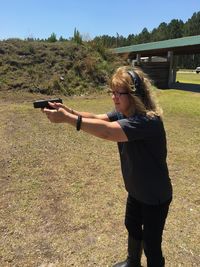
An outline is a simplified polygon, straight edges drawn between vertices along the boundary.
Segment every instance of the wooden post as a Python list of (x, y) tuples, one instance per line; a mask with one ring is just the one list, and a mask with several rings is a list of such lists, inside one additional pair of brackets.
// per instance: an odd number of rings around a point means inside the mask
[(176, 76), (177, 64), (177, 56), (174, 56), (174, 60), (172, 61), (174, 61), (173, 68), (173, 79), (174, 77), (173, 81), (175, 84), (176, 80)]
[(169, 72), (168, 83), (168, 87), (170, 88), (172, 84), (176, 82), (176, 66), (174, 56), (173, 51), (168, 51), (168, 60), (170, 63)]
[(140, 53), (139, 55), (138, 53), (136, 56), (136, 61), (138, 65), (139, 65), (141, 57)]

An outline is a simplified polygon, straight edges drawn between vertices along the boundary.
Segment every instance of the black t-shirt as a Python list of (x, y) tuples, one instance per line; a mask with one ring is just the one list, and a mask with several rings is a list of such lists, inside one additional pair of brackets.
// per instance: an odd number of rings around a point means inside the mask
[(152, 205), (163, 203), (172, 197), (172, 187), (169, 175), (166, 161), (167, 153), (165, 132), (162, 120), (158, 117), (149, 118), (148, 116), (136, 115), (127, 118), (118, 112), (111, 112), (107, 114), (110, 121), (118, 121), (118, 122), (128, 138), (128, 142), (119, 142), (118, 145), (121, 163), (121, 167), (126, 189), (132, 197), (144, 203)]

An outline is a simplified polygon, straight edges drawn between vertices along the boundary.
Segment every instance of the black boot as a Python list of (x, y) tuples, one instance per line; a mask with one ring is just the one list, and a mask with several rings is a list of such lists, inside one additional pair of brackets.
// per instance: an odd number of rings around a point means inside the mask
[(141, 267), (141, 263), (142, 249), (142, 241), (140, 240), (136, 240), (129, 236), (128, 239), (128, 255), (127, 259), (123, 262), (118, 263), (113, 266), (114, 267)]

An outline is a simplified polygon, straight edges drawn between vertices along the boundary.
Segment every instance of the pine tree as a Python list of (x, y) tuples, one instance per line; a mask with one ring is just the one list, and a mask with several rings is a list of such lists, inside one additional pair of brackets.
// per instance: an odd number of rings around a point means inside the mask
[(82, 37), (79, 31), (75, 28), (74, 31), (74, 35), (72, 39), (72, 40), (78, 44), (82, 44)]
[(54, 33), (50, 34), (52, 35), (46, 40), (49, 42), (56, 42), (57, 41), (56, 34)]

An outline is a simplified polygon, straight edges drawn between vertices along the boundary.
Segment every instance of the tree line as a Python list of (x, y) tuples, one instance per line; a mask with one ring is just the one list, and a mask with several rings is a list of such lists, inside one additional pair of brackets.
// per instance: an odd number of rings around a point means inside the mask
[[(195, 12), (185, 23), (181, 20), (176, 19), (172, 19), (169, 23), (163, 22), (156, 28), (154, 28), (150, 33), (146, 27), (138, 34), (130, 34), (126, 37), (123, 36), (116, 33), (116, 36), (103, 35), (95, 37), (93, 40), (88, 40), (91, 42), (100, 50), (108, 48), (114, 48), (119, 47), (139, 44), (159, 41), (178, 38), (189, 36), (200, 35), (200, 12)], [(181, 55), (177, 56), (177, 67), (182, 68), (194, 68), (198, 65), (200, 65), (200, 54), (195, 55), (191, 54), (192, 55)], [(72, 40), (77, 41), (79, 43), (86, 41), (77, 29), (74, 29), (74, 35)], [(53, 39), (55, 42), (55, 35), (52, 35), (49, 41)], [(60, 41), (64, 40), (62, 37)]]
[[(158, 27), (149, 32), (147, 28), (144, 28), (139, 34), (133, 35), (135, 34), (130, 34), (127, 38), (122, 36), (117, 33), (116, 36), (110, 36), (106, 35), (95, 37), (94, 40), (95, 42), (100, 43), (107, 48), (112, 48), (126, 46), (139, 44), (173, 39), (190, 36), (200, 35), (200, 12), (195, 12), (190, 19), (188, 19), (185, 23), (181, 20), (175, 19), (171, 20), (168, 24), (164, 22), (160, 23)], [(200, 54), (195, 55), (191, 54), (192, 55), (181, 55), (177, 56), (177, 66), (180, 68), (194, 68), (198, 65), (200, 65)]]
[(185, 24), (182, 20), (174, 19), (169, 23), (162, 22), (157, 28), (154, 28), (150, 33), (147, 28), (144, 28), (141, 33), (137, 34), (138, 35), (130, 34), (129, 34), (127, 38), (126, 38), (121, 35), (117, 33), (115, 37), (111, 37), (107, 35), (99, 36), (94, 38), (95, 41), (101, 41), (105, 47), (113, 48), (116, 47), (134, 45), (144, 43), (160, 41), (170, 39), (180, 38), (183, 37), (196, 35), (200, 35), (200, 12), (194, 14)]
[[(150, 32), (146, 27), (138, 34), (130, 34), (126, 37), (123, 36), (116, 33), (116, 36), (111, 36), (107, 35), (97, 36), (91, 40), (89, 36), (85, 36), (81, 35), (79, 31), (75, 28), (73, 37), (68, 39), (64, 38), (62, 36), (58, 39), (55, 33), (52, 33), (51, 36), (46, 39), (38, 39), (28, 38), (25, 40), (30, 41), (61, 42), (73, 41), (79, 44), (90, 43), (94, 47), (100, 52), (104, 53), (105, 49), (134, 45), (139, 44), (159, 41), (178, 38), (189, 36), (200, 35), (200, 12), (195, 12), (185, 23), (181, 20), (176, 19), (172, 19), (169, 23), (163, 22), (156, 28), (155, 28)], [(180, 68), (194, 68), (198, 65), (200, 65), (200, 54), (195, 55), (191, 54), (192, 55), (183, 55), (177, 56), (177, 66)]]

